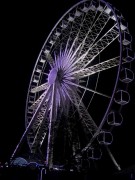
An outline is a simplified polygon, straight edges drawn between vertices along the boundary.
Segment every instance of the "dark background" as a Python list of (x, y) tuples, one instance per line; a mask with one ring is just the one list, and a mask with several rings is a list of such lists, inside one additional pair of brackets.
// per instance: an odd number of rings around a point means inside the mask
[[(19, 1), (17, 2), (9, 2), (2, 6), (4, 11), (2, 15), (3, 24), (1, 26), (4, 31), (2, 34), (2, 43), (4, 55), (1, 60), (1, 91), (2, 89), (1, 97), (2, 101), (1, 102), (2, 112), (1, 110), (0, 141), (0, 161), (4, 162), (8, 161), (13, 151), (21, 136), (25, 129), (24, 125), (25, 119), (25, 105), (28, 87), (31, 75), (38, 55), (43, 44), (49, 33), (55, 24), (63, 14), (67, 10), (78, 0), (60, 0), (46, 1), (41, 1), (28, 3)], [(124, 124), (115, 131), (113, 144), (111, 148), (113, 153), (123, 169), (135, 164), (135, 95), (135, 82), (129, 86), (129, 92), (131, 96), (131, 100), (129, 104), (124, 107)], [(133, 48), (135, 52), (135, 18), (134, 1), (130, 0), (107, 0), (111, 3), (118, 9), (119, 9), (129, 24), (129, 29), (131, 34), (133, 38)], [(133, 70), (135, 73), (135, 62), (133, 62)]]

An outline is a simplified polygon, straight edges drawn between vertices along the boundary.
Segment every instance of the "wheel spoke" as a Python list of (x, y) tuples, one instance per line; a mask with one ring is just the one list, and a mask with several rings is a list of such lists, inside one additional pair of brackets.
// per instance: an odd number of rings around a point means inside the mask
[[(102, 31), (108, 22), (110, 18), (110, 16), (109, 16), (102, 11), (95, 20), (93, 24), (92, 22), (92, 26), (89, 29), (83, 41), (82, 46), (80, 50), (79, 56), (83, 54), (84, 51), (87, 51), (85, 50), (92, 46), (92, 43), (93, 45), (99, 35)], [(106, 8), (105, 6), (104, 10)]]
[(52, 56), (49, 51), (45, 51), (44, 54), (45, 52), (45, 57), (51, 68), (52, 67), (53, 67), (54, 60)]
[(119, 65), (119, 58), (121, 57), (117, 57), (110, 59), (106, 61), (96, 64), (87, 68), (83, 68), (80, 70), (74, 72), (74, 75), (78, 77), (79, 77), (79, 79), (92, 75), (99, 72), (104, 71), (111, 68), (115, 67)]
[(75, 86), (84, 90), (86, 90), (93, 93), (97, 94), (110, 99), (111, 97), (105, 94), (99, 92), (91, 89), (78, 84), (76, 84), (72, 82), (66, 81), (68, 85), (69, 84)]
[[(79, 43), (80, 45), (76, 49), (73, 56), (74, 56), (79, 49), (81, 45), (82, 46), (84, 44), (85, 38), (83, 37), (85, 37), (89, 34), (91, 27), (94, 21), (95, 17), (97, 13), (97, 11), (92, 11), (92, 10), (86, 15), (85, 15), (84, 19), (83, 17), (80, 24), (78, 24), (79, 26), (77, 30), (77, 34), (75, 39), (74, 40), (70, 49), (69, 54), (73, 51), (73, 48), (76, 48), (74, 46)], [(74, 33), (74, 25), (76, 29), (76, 25), (74, 24), (73, 23), (72, 29), (70, 35), (72, 35), (72, 30)], [(87, 29), (86, 26), (83, 25), (87, 25)], [(83, 43), (81, 42), (83, 39)], [(87, 31), (87, 35), (86, 34)]]
[(81, 121), (82, 124), (85, 129), (85, 133), (86, 132), (88, 133), (86, 134), (91, 133), (94, 131), (95, 132), (97, 128), (97, 126), (92, 118), (88, 112), (86, 107), (85, 106), (82, 101), (80, 103), (80, 99), (81, 99), (79, 95), (78, 94), (77, 92), (76, 95), (73, 96), (73, 101), (76, 108), (79, 114)]
[(48, 83), (45, 83), (41, 85), (31, 89), (31, 92), (34, 93), (46, 90), (48, 87), (49, 86)]
[(116, 24), (105, 34), (91, 47), (83, 54), (71, 65), (73, 66), (77, 65), (77, 70), (81, 70), (79, 69), (84, 68), (92, 62), (95, 58), (97, 56), (104, 50), (117, 38), (118, 38), (119, 35), (118, 30), (116, 26)]
[(35, 93), (33, 92), (38, 92), (42, 90), (43, 91), (44, 89), (45, 92), (41, 94), (35, 102), (33, 102), (33, 104), (27, 108), (29, 109), (27, 110), (34, 110), (35, 111), (39, 104), (42, 100), (46, 94), (46, 91), (49, 91), (47, 90), (49, 87), (48, 83), (44, 83), (46, 84), (43, 84), (35, 88), (34, 87), (32, 92)]

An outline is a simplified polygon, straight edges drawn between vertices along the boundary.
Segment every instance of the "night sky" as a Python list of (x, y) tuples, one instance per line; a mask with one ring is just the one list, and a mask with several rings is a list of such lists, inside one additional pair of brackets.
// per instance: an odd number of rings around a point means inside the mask
[[(4, 50), (4, 56), (1, 61), (2, 80), (1, 87), (2, 91), (1, 96), (2, 100), (1, 102), (2, 110), (0, 130), (0, 161), (8, 161), (13, 151), (21, 136), (25, 129), (24, 125), (25, 123), (25, 104), (27, 95), (27, 91), (31, 75), (37, 58), (43, 44), (49, 33), (55, 24), (66, 10), (77, 1), (73, 0), (56, 0), (48, 2), (45, 0), (44, 3), (39, 1), (37, 2), (32, 2), (28, 4), (25, 2), (20, 2), (9, 4), (5, 4), (5, 13), (7, 13), (6, 17), (3, 13), (4, 25), (4, 35), (2, 34), (4, 42), (3, 44)], [(129, 88), (129, 92), (131, 96), (131, 100), (129, 104), (124, 107), (124, 122), (122, 126), (115, 130), (114, 137), (114, 141), (112, 146), (112, 150), (116, 158), (119, 162), (123, 168), (125, 168), (134, 164), (135, 164), (135, 96), (135, 83), (132, 83)], [(118, 9), (119, 9), (129, 24), (129, 29), (131, 34), (133, 38), (133, 48), (135, 52), (135, 10), (133, 5), (134, 1), (130, 0), (107, 0), (111, 3)], [(135, 61), (132, 68), (135, 73)]]

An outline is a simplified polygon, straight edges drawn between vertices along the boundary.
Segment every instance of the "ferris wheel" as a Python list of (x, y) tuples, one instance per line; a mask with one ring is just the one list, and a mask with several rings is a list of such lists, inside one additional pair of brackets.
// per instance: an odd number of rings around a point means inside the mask
[[(134, 75), (131, 69), (131, 62), (135, 59), (135, 55), (131, 47), (132, 38), (129, 32), (127, 23), (121, 13), (110, 4), (102, 0), (82, 0), (69, 9), (59, 20), (50, 33), (45, 42), (37, 59), (30, 81), (27, 98), (25, 120), (26, 130), (23, 135), (12, 156), (13, 158), (26, 136), (31, 154), (41, 154), (46, 163), (46, 165), (49, 169), (53, 168), (57, 165), (65, 164), (71, 161), (77, 169), (82, 168), (84, 159), (88, 161), (101, 159), (103, 155), (102, 150), (102, 146), (106, 147), (109, 153), (111, 153), (108, 147), (113, 141), (113, 129), (122, 124), (123, 118), (121, 111), (122, 107), (130, 102), (130, 96), (127, 90), (129, 83), (133, 81)], [(117, 162), (114, 162), (119, 169)]]

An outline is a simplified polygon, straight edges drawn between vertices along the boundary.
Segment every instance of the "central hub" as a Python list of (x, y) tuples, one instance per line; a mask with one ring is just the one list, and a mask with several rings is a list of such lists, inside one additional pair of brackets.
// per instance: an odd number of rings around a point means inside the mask
[(48, 83), (51, 85), (54, 83), (57, 77), (57, 71), (54, 67), (50, 72), (48, 76)]
[(64, 73), (62, 69), (59, 69), (58, 73), (57, 74), (58, 79), (59, 83), (62, 83), (63, 81)]

